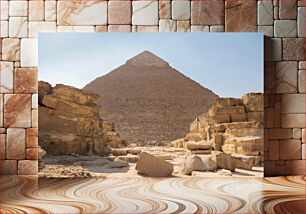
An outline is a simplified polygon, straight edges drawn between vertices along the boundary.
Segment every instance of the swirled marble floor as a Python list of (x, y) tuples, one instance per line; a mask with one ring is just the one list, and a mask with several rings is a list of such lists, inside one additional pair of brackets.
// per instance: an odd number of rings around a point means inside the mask
[(296, 214), (301, 213), (305, 213), (305, 177), (297, 176), (289, 177), (263, 178), (202, 178), (198, 177), (157, 179), (136, 177), (137, 178), (108, 178), (104, 179), (100, 178), (78, 179), (38, 179), (34, 177), (26, 176), (4, 176), (0, 178), (1, 186), (1, 213), (249, 213), (282, 213), (291, 213)]

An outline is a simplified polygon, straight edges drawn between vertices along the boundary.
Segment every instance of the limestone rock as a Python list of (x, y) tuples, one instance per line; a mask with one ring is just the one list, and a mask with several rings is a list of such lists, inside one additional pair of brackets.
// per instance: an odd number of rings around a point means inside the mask
[(144, 152), (142, 152), (138, 161), (137, 162), (136, 166), (136, 170), (140, 172), (142, 174), (153, 177), (165, 177), (170, 176), (173, 172), (173, 165), (170, 163), (154, 156), (148, 153)]
[(41, 146), (48, 154), (59, 155), (71, 154), (71, 153), (87, 155), (93, 154), (104, 155), (109, 154), (109, 147), (119, 147), (122, 143), (120, 135), (114, 130), (114, 126), (106, 123), (100, 117), (101, 111), (101, 107), (95, 103), (99, 97), (98, 95), (91, 92), (60, 84), (53, 87), (48, 82), (39, 82), (39, 143)]
[(246, 107), (247, 112), (262, 112), (263, 110), (263, 95), (260, 93), (249, 93), (245, 95), (243, 95), (242, 100), (244, 104)]
[(201, 157), (194, 155), (187, 157), (181, 165), (180, 168), (180, 173), (187, 175), (191, 175), (192, 171), (212, 171), (216, 170), (217, 166), (215, 161), (214, 161), (209, 157)]
[(232, 171), (235, 171), (235, 164), (233, 160), (231, 155), (229, 154), (224, 153), (219, 151), (213, 151), (212, 154), (212, 160), (215, 161), (216, 161), (218, 170), (219, 169), (224, 169)]
[(212, 141), (201, 141), (197, 142), (193, 141), (189, 141), (184, 143), (185, 148), (187, 148), (189, 150), (211, 150), (212, 148)]

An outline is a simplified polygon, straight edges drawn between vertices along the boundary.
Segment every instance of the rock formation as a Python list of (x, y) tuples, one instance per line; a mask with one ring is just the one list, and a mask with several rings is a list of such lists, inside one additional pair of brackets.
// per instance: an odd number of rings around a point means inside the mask
[(191, 151), (192, 154), (212, 154), (212, 158), (217, 164), (218, 168), (225, 169), (233, 171), (237, 168), (251, 170), (254, 165), (258, 165), (263, 155), (264, 150), (263, 129), (263, 95), (259, 93), (248, 93), (241, 98), (243, 99), (233, 98), (221, 98), (215, 101), (211, 108), (205, 113), (197, 117), (190, 125), (190, 131), (185, 137), (172, 142), (172, 146), (180, 148), (185, 148)]
[(113, 121), (116, 125), (116, 129), (124, 139), (131, 143), (139, 141), (151, 141), (156, 140), (160, 141), (167, 140), (173, 140), (184, 136), (188, 131), (188, 126), (196, 116), (207, 111), (212, 102), (218, 97), (211, 91), (192, 80), (173, 68), (165, 61), (150, 52), (146, 51), (129, 60), (123, 65), (103, 76), (96, 79), (87, 85), (84, 89), (97, 93), (102, 97), (97, 101), (102, 107), (102, 112), (108, 121)]
[(96, 94), (69, 86), (59, 84), (54, 87), (52, 87), (49, 83), (40, 81), (39, 84), (39, 143), (42, 148), (47, 151), (47, 154), (59, 155), (70, 154), (82, 154), (86, 155), (91, 154), (95, 154), (104, 155), (109, 153), (109, 147), (117, 147), (121, 145), (122, 141), (118, 133), (114, 129), (114, 125), (101, 119), (101, 107), (94, 102), (101, 97)]

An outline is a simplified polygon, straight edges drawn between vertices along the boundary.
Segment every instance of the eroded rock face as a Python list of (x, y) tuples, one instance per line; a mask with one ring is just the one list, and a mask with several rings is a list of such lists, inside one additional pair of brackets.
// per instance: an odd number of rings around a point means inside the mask
[(86, 155), (93, 154), (105, 155), (109, 153), (109, 147), (117, 147), (121, 145), (122, 141), (119, 134), (114, 129), (114, 125), (103, 121), (100, 114), (101, 108), (95, 102), (100, 98), (99, 95), (87, 91), (64, 85), (57, 85), (53, 88), (49, 83), (40, 81), (39, 84), (39, 143), (42, 148), (47, 151), (47, 154), (60, 155), (69, 154), (73, 153)]
[(193, 147), (189, 145), (196, 145), (198, 149), (203, 149), (208, 142), (211, 142), (212, 150), (221, 151), (230, 154), (238, 153), (245, 155), (263, 155), (263, 95), (259, 93), (250, 93), (243, 95), (242, 99), (236, 98), (221, 98), (215, 101), (212, 107), (205, 113), (196, 118), (190, 125), (190, 131), (185, 138), (176, 141), (172, 143), (173, 146), (178, 147), (182, 145), (191, 151)]

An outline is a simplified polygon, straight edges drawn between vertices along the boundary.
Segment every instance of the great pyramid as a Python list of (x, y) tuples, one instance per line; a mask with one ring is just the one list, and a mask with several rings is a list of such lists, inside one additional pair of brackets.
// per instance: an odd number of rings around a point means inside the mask
[(130, 59), (123, 65), (103, 76), (99, 77), (85, 86), (84, 89), (97, 93), (102, 97), (98, 102), (102, 107), (102, 115), (106, 120), (114, 122), (121, 137), (131, 143), (149, 141), (162, 141), (173, 140), (185, 136), (189, 129), (189, 124), (199, 115), (207, 111), (211, 104), (218, 96), (210, 90), (203, 87), (173, 68), (165, 61), (147, 50)]

